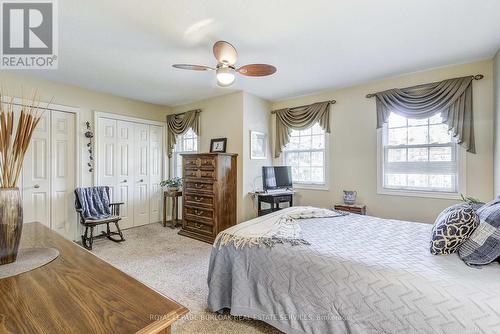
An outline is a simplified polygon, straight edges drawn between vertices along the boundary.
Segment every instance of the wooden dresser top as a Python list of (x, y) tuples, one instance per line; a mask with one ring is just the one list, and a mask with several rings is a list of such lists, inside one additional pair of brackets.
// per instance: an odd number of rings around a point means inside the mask
[(170, 326), (173, 321), (188, 312), (186, 308), (174, 301), (167, 298), (112, 266), (74, 243), (65, 239), (53, 231), (39, 223), (24, 224), (21, 247), (52, 247), (58, 249), (60, 253), (59, 257), (43, 267), (12, 277), (0, 279), (0, 333), (17, 333), (155, 333)]

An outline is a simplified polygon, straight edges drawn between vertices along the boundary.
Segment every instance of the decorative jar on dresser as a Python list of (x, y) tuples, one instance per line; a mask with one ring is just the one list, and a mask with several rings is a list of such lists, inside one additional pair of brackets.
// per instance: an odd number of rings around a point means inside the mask
[(237, 154), (219, 153), (201, 153), (199, 154), (182, 154), (183, 160), (183, 176), (184, 180), (183, 195), (183, 209), (182, 228), (179, 234), (199, 240), (212, 243), (219, 232), (236, 224), (236, 212), (237, 204), (236, 200), (237, 182)]

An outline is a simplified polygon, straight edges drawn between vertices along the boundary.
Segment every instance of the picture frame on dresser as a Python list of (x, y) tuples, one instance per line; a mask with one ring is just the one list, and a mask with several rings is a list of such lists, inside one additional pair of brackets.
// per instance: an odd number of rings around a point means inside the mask
[(227, 145), (227, 138), (217, 138), (215, 139), (211, 139), (210, 148), (210, 153), (226, 153)]

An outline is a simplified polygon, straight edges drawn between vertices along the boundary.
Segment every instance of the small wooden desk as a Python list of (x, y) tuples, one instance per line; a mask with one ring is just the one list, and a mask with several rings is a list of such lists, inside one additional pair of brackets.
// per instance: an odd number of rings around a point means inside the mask
[(73, 333), (77, 334), (100, 333), (140, 333), (144, 334), (163, 333), (170, 333), (171, 324), (180, 317), (188, 312), (186, 308), (122, 272), (78, 245), (64, 238), (40, 223), (24, 223), (21, 247), (52, 247), (58, 249), (61, 254), (55, 260), (44, 266), (22, 274), (0, 280), (0, 333)]
[[(260, 216), (273, 212), (277, 211), (281, 209), (280, 203), (288, 203), (288, 206), (291, 207), (293, 206), (293, 192), (285, 192), (281, 193), (257, 193), (258, 207), (258, 216)], [(262, 209), (262, 203), (267, 203), (271, 205), (271, 209)]]
[[(174, 229), (177, 225), (181, 223), (181, 222), (178, 218), (178, 199), (183, 196), (182, 195), (182, 191), (164, 191), (163, 206), (163, 226), (166, 227), (167, 223), (168, 222), (170, 222), (170, 227)], [(172, 198), (172, 220), (168, 221), (167, 221), (167, 200), (168, 198)]]

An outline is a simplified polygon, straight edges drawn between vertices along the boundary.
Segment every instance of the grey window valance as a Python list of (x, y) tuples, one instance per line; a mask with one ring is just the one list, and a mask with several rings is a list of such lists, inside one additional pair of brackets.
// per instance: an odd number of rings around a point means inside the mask
[(325, 132), (330, 133), (330, 125), (329, 118), (330, 104), (334, 103), (334, 101), (327, 101), (325, 102), (320, 102), (305, 106), (293, 108), (286, 108), (274, 111), (273, 112), (276, 116), (276, 130), (275, 153), (275, 158), (279, 157), (283, 149), (290, 142), (290, 134), (292, 130), (303, 130), (311, 127), (317, 122)]
[(467, 152), (475, 153), (472, 98), (472, 82), (475, 76), (467, 76), (401, 89), (392, 89), (369, 95), (376, 97), (377, 120), (377, 128), (381, 128), (388, 120), (390, 113), (394, 112), (396, 114), (407, 118), (422, 119), (431, 117), (439, 113), (442, 115), (443, 123), (447, 123), (449, 129), (459, 144), (466, 148)]
[(168, 130), (167, 133), (167, 152), (169, 159), (171, 156), (176, 143), (178, 135), (182, 135), (187, 132), (190, 128), (198, 135), (200, 135), (200, 124), (199, 113), (201, 112), (200, 108), (195, 110), (191, 110), (184, 113), (179, 114), (167, 115), (167, 126)]

